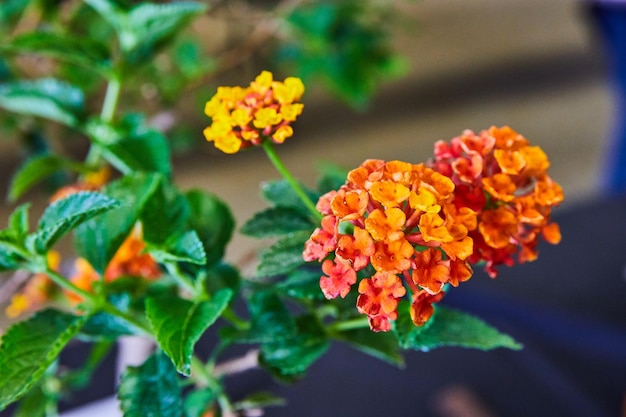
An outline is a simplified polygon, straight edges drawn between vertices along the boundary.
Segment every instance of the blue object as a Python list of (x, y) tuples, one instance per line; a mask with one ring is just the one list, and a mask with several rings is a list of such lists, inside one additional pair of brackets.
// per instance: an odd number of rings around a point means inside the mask
[(604, 187), (608, 193), (626, 193), (626, 187), (626, 2), (608, 1), (597, 1), (592, 3), (590, 9), (592, 18), (601, 36), (607, 57), (607, 62), (612, 83), (615, 100), (615, 106), (614, 121), (612, 137), (606, 152), (606, 163), (604, 167)]

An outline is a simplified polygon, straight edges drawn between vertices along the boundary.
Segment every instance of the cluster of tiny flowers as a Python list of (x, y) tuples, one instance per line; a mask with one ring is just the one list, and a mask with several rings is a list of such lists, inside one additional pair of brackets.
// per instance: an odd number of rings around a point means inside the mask
[(212, 119), (212, 124), (204, 130), (204, 135), (207, 140), (214, 143), (215, 147), (228, 154), (233, 154), (246, 147), (254, 145), (260, 145), (266, 140), (270, 140), (276, 143), (282, 143), (294, 134), (291, 125), (302, 112), (303, 104), (298, 103), (304, 91), (304, 86), (301, 80), (295, 77), (287, 77), (284, 82), (274, 81), (272, 72), (264, 71), (246, 88), (237, 86), (233, 87), (219, 87), (216, 94), (205, 104), (205, 114)]
[(454, 200), (457, 207), (469, 207), (478, 213), (478, 227), (469, 233), (474, 243), (474, 250), (468, 261), (472, 263), (485, 262), (485, 268), (491, 277), (497, 277), (497, 265), (513, 266), (515, 255), (520, 263), (536, 260), (538, 239), (541, 235), (548, 243), (557, 244), (561, 238), (558, 225), (550, 221), (551, 209), (563, 200), (563, 192), (560, 186), (548, 176), (547, 171), (550, 164), (546, 155), (539, 146), (530, 146), (527, 139), (508, 127), (492, 127), (477, 134), (468, 130), (448, 142), (440, 141), (435, 144), (434, 161), (429, 165), (455, 182)]
[[(109, 263), (103, 275), (104, 282), (109, 283), (124, 277), (131, 277), (144, 279), (148, 281), (152, 281), (158, 279), (161, 275), (161, 271), (158, 265), (152, 256), (145, 252), (145, 244), (141, 236), (141, 231), (139, 227), (136, 227), (121, 245)], [(74, 264), (74, 273), (69, 279), (75, 286), (88, 292), (93, 292), (93, 284), (101, 280), (100, 276), (86, 259), (82, 258), (77, 258)], [(77, 304), (83, 301), (82, 297), (78, 294), (67, 292), (66, 295), (71, 304)]]
[(303, 256), (306, 261), (322, 261), (321, 289), (327, 298), (345, 297), (357, 281), (357, 272), (362, 271), (367, 277), (358, 282), (357, 310), (368, 316), (371, 329), (375, 331), (388, 331), (398, 314), (397, 309), (400, 300), (410, 296), (411, 301), (410, 315), (417, 326), (427, 322), (434, 312), (433, 303), (441, 301), (445, 284), (455, 286), (471, 277), (472, 271), (468, 261), (473, 245), (469, 233), (477, 227), (476, 212), (470, 208), (454, 206), (454, 183), (449, 178), (422, 164), (417, 165), (399, 161), (368, 160), (349, 173), (345, 184), (338, 190), (322, 195), (316, 207), (324, 215), (320, 228), (316, 229), (306, 244)]

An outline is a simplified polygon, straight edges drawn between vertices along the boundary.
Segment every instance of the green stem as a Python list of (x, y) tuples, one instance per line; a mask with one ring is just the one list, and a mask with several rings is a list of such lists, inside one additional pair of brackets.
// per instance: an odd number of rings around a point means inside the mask
[(349, 320), (336, 322), (331, 325), (329, 329), (331, 332), (337, 332), (356, 329), (363, 328), (369, 328), (369, 323), (367, 315), (366, 316), (358, 317)]
[[(121, 82), (117, 76), (114, 76), (109, 79), (100, 115), (102, 121), (109, 123), (113, 121), (115, 114), (121, 90)], [(85, 161), (89, 165), (93, 165), (98, 166), (100, 161), (101, 156), (98, 147), (92, 144)]]
[(213, 386), (214, 382), (212, 376), (205, 365), (198, 357), (194, 355), (191, 359), (191, 375), (201, 387), (208, 387)]
[(64, 289), (74, 293), (89, 301), (93, 305), (97, 305), (98, 301), (97, 296), (89, 292), (78, 287), (67, 279), (55, 271), (47, 268), (44, 272), (51, 280)]
[(121, 318), (136, 327), (137, 329), (142, 331), (146, 336), (154, 337), (151, 329), (148, 324), (144, 322), (137, 319), (137, 317), (122, 311), (117, 308), (104, 299), (100, 299), (97, 305), (97, 310), (103, 311), (107, 313)]
[(165, 265), (166, 268), (171, 277), (182, 287), (193, 295), (194, 299), (197, 299), (203, 295), (197, 289), (193, 282), (187, 277), (182, 274), (180, 270), (176, 264), (170, 262), (166, 262)]
[(108, 82), (104, 100), (103, 105), (100, 116), (104, 122), (111, 122), (114, 117), (121, 89), (121, 84), (120, 80), (116, 77), (112, 77)]
[(321, 213), (317, 210), (315, 205), (297, 181), (283, 163), (276, 152), (271, 141), (267, 140), (263, 142), (262, 146), (271, 162), (278, 171), (288, 182), (312, 215), (313, 215), (316, 220), (321, 221), (322, 217)]

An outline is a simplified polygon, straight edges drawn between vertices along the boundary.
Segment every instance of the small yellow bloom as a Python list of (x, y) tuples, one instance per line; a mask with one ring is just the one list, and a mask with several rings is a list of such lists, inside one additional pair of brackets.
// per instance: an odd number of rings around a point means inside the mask
[(292, 122), (296, 120), (296, 119), (302, 112), (304, 105), (300, 103), (296, 103), (294, 104), (286, 104), (281, 107), (280, 114), (285, 121)]
[(258, 128), (262, 129), (266, 127), (276, 125), (282, 121), (282, 116), (278, 115), (275, 108), (262, 108), (255, 114), (255, 118), (253, 122), (254, 126)]
[(8, 318), (16, 318), (28, 309), (30, 305), (28, 300), (25, 295), (20, 293), (21, 294), (16, 294), (12, 296), (10, 305), (6, 307), (5, 313)]
[(285, 125), (280, 127), (272, 137), (277, 143), (283, 143), (285, 140), (293, 135), (293, 131), (292, 127), (288, 125)]

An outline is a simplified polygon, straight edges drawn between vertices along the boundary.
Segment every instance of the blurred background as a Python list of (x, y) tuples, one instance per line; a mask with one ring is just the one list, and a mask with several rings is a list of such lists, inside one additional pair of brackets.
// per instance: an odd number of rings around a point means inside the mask
[[(494, 125), (509, 125), (546, 151), (551, 161), (550, 176), (564, 187), (566, 201), (555, 213), (571, 213), (605, 197), (606, 165), (616, 120), (616, 98), (612, 89), (606, 55), (588, 2), (572, 0), (422, 0), (395, 2), (389, 35), (392, 48), (402, 59), (394, 63), (393, 76), (368, 93), (369, 100), (309, 83), (304, 97), (305, 111), (295, 126), (295, 136), (278, 149), (285, 163), (305, 184), (314, 184), (318, 163), (327, 162), (349, 169), (368, 158), (397, 159), (418, 163), (430, 158), (435, 140), (449, 139), (467, 129), (479, 131)], [(209, 83), (196, 85), (189, 96), (181, 96), (181, 106), (174, 112), (156, 113), (156, 124), (186, 126), (186, 134), (200, 139), (193, 145), (183, 142), (174, 158), (174, 176), (183, 189), (197, 187), (215, 192), (230, 204), (240, 224), (265, 205), (258, 193), (260, 181), (279, 177), (261, 152), (254, 149), (231, 156), (221, 154), (202, 140), (202, 130), (209, 122), (202, 112), (204, 101), (213, 95), (219, 82), (245, 84), (263, 69), (263, 62), (252, 57), (224, 70)], [(448, 386), (438, 392), (444, 396), (439, 415), (462, 417), (492, 416), (465, 387)], [(24, 148), (4, 133), (0, 140), (0, 194), (6, 195), (8, 181), (25, 157)], [(260, 242), (237, 235), (229, 248), (228, 259), (250, 270)], [(193, 29), (207, 34), (207, 43), (216, 42), (229, 25), (227, 19), (221, 22), (195, 21)], [(46, 202), (46, 193), (33, 192), (28, 194), (42, 210)], [(14, 205), (3, 203), (0, 207), (0, 223), (5, 222)], [(624, 380), (613, 383), (615, 391), (626, 392)], [(342, 351), (334, 359), (349, 362), (354, 359)], [(149, 99), (155, 86), (145, 86), (142, 92)], [(623, 277), (618, 275), (617, 284), (624, 295)], [(408, 364), (414, 372), (423, 362)], [(484, 358), (468, 352), (463, 358)], [(80, 155), (81, 146), (68, 148)], [(614, 321), (623, 324), (623, 317), (619, 316)], [(320, 378), (322, 368), (314, 368)], [(611, 223), (623, 228), (623, 222)], [(572, 252), (562, 257), (578, 256)], [(312, 386), (298, 388), (304, 392)]]

